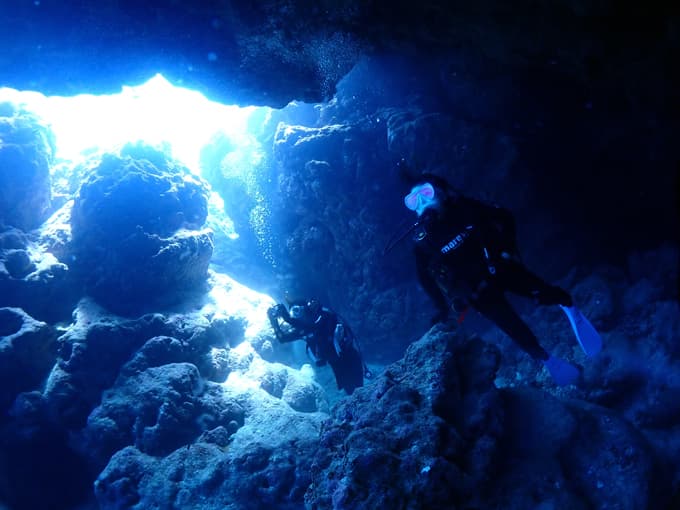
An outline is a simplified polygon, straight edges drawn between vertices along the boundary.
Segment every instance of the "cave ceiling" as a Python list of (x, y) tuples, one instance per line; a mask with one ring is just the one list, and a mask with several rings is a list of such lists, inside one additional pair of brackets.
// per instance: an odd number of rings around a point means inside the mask
[(677, 10), (670, 2), (632, 2), (565, 0), (545, 0), (508, 2), (499, 0), (457, 1), (298, 0), (258, 1), (207, 0), (199, 2), (172, 0), (139, 2), (134, 0), (73, 1), (39, 0), (4, 2), (0, 34), (0, 86), (37, 90), (46, 94), (109, 93), (119, 91), (122, 85), (136, 85), (160, 72), (173, 83), (200, 90), (210, 98), (232, 104), (282, 106), (293, 100), (316, 102), (331, 98), (337, 83), (362, 56), (395, 53), (424, 57), (457, 53), (476, 59), (493, 72), (542, 71), (559, 62), (559, 72), (574, 81), (602, 87), (613, 87), (625, 80), (641, 101), (667, 102), (677, 80), (677, 58), (680, 37)]

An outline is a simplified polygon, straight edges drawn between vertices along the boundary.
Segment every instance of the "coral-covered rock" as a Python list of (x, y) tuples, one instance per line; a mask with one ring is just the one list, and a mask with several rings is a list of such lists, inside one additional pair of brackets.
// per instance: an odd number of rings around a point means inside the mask
[(601, 276), (594, 274), (575, 285), (571, 292), (575, 305), (579, 307), (588, 318), (590, 322), (600, 330), (607, 330), (611, 328), (614, 318), (616, 310), (616, 305), (610, 283)]
[(45, 221), (38, 230), (38, 244), (41, 250), (51, 254), (60, 261), (67, 264), (71, 263), (73, 258), (69, 253), (69, 244), (72, 240), (70, 219), (73, 204), (73, 200), (68, 200)]
[(396, 507), (445, 509), (454, 507), (523, 509), (528, 508), (652, 508), (666, 501), (659, 465), (645, 438), (617, 413), (579, 400), (564, 401), (532, 388), (496, 389), (493, 382), (499, 365), (499, 350), (479, 339), (466, 339), (436, 328), (411, 346), (403, 360), (389, 367), (372, 385), (360, 389), (333, 409), (332, 418), (322, 427), (320, 448), (313, 463), (312, 482), (306, 496), (307, 508), (389, 508)]
[(163, 315), (151, 314), (136, 320), (127, 320), (108, 314), (91, 301), (82, 300), (74, 313), (75, 320), (58, 339), (59, 357), (50, 374), (43, 392), (47, 400), (50, 414), (65, 428), (78, 428), (83, 426), (88, 415), (101, 399), (102, 392), (114, 383), (122, 366), (148, 339), (161, 335), (173, 334), (172, 329), (167, 327)]
[(22, 278), (31, 272), (35, 269), (35, 265), (32, 261), (28, 253), (24, 250), (6, 250), (3, 255), (4, 257), (4, 264), (10, 276), (14, 278)]
[(20, 230), (13, 228), (7, 228), (0, 232), (0, 280), (19, 279), (26, 275), (34, 266), (27, 252), (30, 242), (27, 236)]
[[(95, 482), (95, 492), (99, 506), (103, 510), (127, 509), (140, 510), (154, 506), (165, 507), (200, 508), (206, 510), (220, 510), (227, 508), (242, 510), (256, 510), (264, 507), (279, 508), (301, 508), (304, 491), (309, 482), (309, 460), (315, 443), (287, 429), (285, 436), (291, 438), (273, 447), (254, 444), (242, 447), (236, 446), (234, 441), (226, 448), (211, 442), (199, 442), (187, 448), (180, 448), (164, 458), (157, 458), (142, 453), (133, 447), (129, 447), (117, 453)], [(264, 429), (263, 433), (276, 433), (270, 429)]]
[[(229, 289), (229, 280), (222, 278), (220, 287), (216, 287), (196, 305), (197, 310), (191, 313), (161, 314), (147, 314), (138, 319), (128, 319), (110, 314), (91, 300), (85, 299), (80, 302), (74, 314), (75, 320), (58, 339), (59, 357), (47, 381), (44, 393), (49, 402), (50, 412), (64, 426), (77, 428), (83, 425), (88, 415), (101, 399), (102, 392), (113, 385), (119, 376), (129, 377), (147, 370), (169, 364), (188, 362), (196, 366), (204, 378), (215, 381), (217, 374), (225, 378), (231, 368), (217, 368), (214, 351), (243, 341), (247, 325), (249, 335), (259, 334), (266, 324), (266, 315), (259, 323), (253, 318), (251, 322), (244, 318), (245, 310), (262, 298), (254, 293), (247, 295), (238, 294), (239, 288), (235, 282), (230, 282), (236, 289)], [(231, 308), (225, 305), (222, 299), (231, 301)]]
[[(246, 415), (254, 427), (248, 437), (258, 437), (258, 428), (270, 415), (254, 418), (259, 411), (257, 402), (246, 399), (240, 392), (260, 385), (255, 379), (234, 393), (226, 393), (214, 380), (222, 382), (236, 369), (247, 370), (251, 362), (266, 363), (250, 348), (241, 356), (232, 347), (254, 340), (274, 337), (265, 314), (274, 301), (240, 285), (225, 275), (212, 274), (212, 292), (196, 296), (185, 312), (146, 315), (138, 319), (127, 319), (111, 314), (89, 299), (82, 300), (76, 309), (74, 321), (57, 340), (57, 354), (51, 358), (52, 371), (43, 386), (43, 380), (23, 385), (5, 420), (0, 420), (0, 456), (13, 467), (7, 471), (0, 462), (0, 473), (11, 485), (0, 484), (0, 499), (16, 503), (15, 508), (36, 508), (41, 506), (31, 487), (39, 486), (45, 489), (44, 494), (61, 507), (74, 507), (61, 502), (87, 498), (98, 470), (103, 468), (116, 451), (134, 445), (146, 452), (165, 455), (176, 449), (183, 450), (195, 442), (226, 447), (232, 443), (234, 434), (243, 426)], [(315, 437), (322, 413), (296, 413), (283, 399), (275, 398), (279, 411), (290, 417), (305, 414), (303, 422), (312, 424), (303, 437)], [(0, 322), (8, 330), (1, 332), (12, 338), (19, 325), (8, 319)], [(38, 346), (31, 350), (35, 363), (40, 362)], [(55, 474), (62, 467), (69, 470), (68, 477)], [(52, 484), (70, 488), (61, 495)], [(47, 466), (45, 474), (34, 469), (37, 464)], [(3, 370), (3, 375), (16, 376), (11, 370)], [(241, 452), (251, 451), (244, 445)]]
[(0, 308), (0, 412), (5, 412), (18, 393), (32, 389), (41, 385), (55, 361), (56, 357), (56, 331), (45, 323), (37, 321), (19, 308)]
[(11, 103), (1, 103), (0, 108), (0, 224), (11, 225), (23, 230), (29, 230), (37, 227), (46, 219), (51, 197), (50, 165), (53, 157), (54, 147), (51, 133), (47, 127), (43, 126), (35, 116), (22, 110)]
[(0, 233), (0, 306), (19, 307), (37, 319), (52, 323), (69, 318), (73, 307), (79, 298), (80, 286), (71, 276), (67, 266), (59, 261), (40, 244), (35, 242), (19, 230), (10, 228)]
[[(659, 471), (649, 445), (643, 436), (621, 417), (607, 409), (577, 400), (563, 401), (532, 389), (501, 389), (505, 418), (505, 430), (496, 459), (498, 468), (478, 499), (480, 508), (506, 508), (516, 510), (532, 507), (585, 509), (590, 508), (653, 508), (665, 500), (657, 480), (666, 479)], [(526, 483), (527, 473), (531, 473), (531, 483)]]
[(106, 155), (85, 179), (75, 199), (71, 215), (73, 268), (84, 281), (86, 290), (102, 304), (118, 313), (134, 314), (156, 305), (162, 306), (178, 302), (189, 292), (204, 290), (208, 266), (213, 248), (211, 231), (200, 230), (207, 217), (207, 185), (184, 168), (175, 166), (160, 153), (134, 146), (123, 152), (124, 156)]
[[(402, 338), (416, 338), (423, 325), (407, 318), (421, 315), (428, 305), (424, 295), (415, 293), (405, 287), (392, 291), (386, 290), (401, 285), (414, 274), (409, 249), (403, 249), (406, 243), (386, 257), (383, 249), (403, 233), (406, 228), (401, 227), (399, 190), (392, 179), (387, 179), (389, 153), (382, 141), (386, 136), (384, 123), (372, 122), (362, 115), (354, 124), (337, 122), (319, 128), (280, 122), (274, 135), (273, 158), (276, 177), (274, 190), (269, 191), (268, 201), (271, 205), (271, 222), (280, 242), (272, 244), (272, 254), (284, 288), (294, 296), (316, 295), (330, 305), (348, 320), (360, 339), (366, 338), (378, 345), (394, 344), (394, 353), (399, 353), (408, 344)], [(319, 115), (330, 114), (336, 110), (330, 105), (320, 109)], [(393, 301), (386, 307), (382, 293), (389, 294)], [(373, 346), (366, 342), (366, 353), (377, 354)], [(404, 332), (403, 337), (390, 334), (396, 330)]]
[[(315, 160), (318, 162), (304, 168), (311, 178), (317, 173), (319, 177), (323, 177), (323, 173), (338, 167), (342, 162), (342, 158), (345, 147), (343, 143), (352, 135), (353, 130), (351, 126), (342, 124), (327, 125), (322, 127), (310, 127), (280, 123), (277, 128), (274, 141), (274, 152), (281, 161), (300, 164)], [(315, 157), (324, 152), (328, 151), (323, 161)], [(305, 186), (312, 186), (313, 182), (306, 182)], [(330, 166), (324, 165), (322, 161), (330, 162)]]
[(294, 411), (309, 413), (317, 412), (321, 410), (327, 411), (327, 406), (323, 389), (317, 384), (313, 384), (312, 380), (300, 375), (296, 372), (289, 372), (286, 383), (282, 393), (282, 398)]
[(184, 445), (191, 443), (204, 431), (222, 427), (226, 430), (232, 423), (242, 426), (245, 412), (237, 403), (220, 397), (222, 393), (218, 384), (203, 382), (195, 366), (188, 363), (176, 363), (150, 368), (137, 374), (120, 378), (114, 386), (105, 392), (102, 402), (89, 416), (87, 425), (83, 432), (83, 450), (88, 452), (88, 456), (103, 468), (113, 453), (129, 445), (133, 445), (141, 451), (156, 456), (164, 456)]
[[(163, 457), (152, 457), (144, 444), (122, 449), (116, 453), (95, 482), (95, 492), (101, 509), (164, 507), (175, 504), (183, 507), (216, 510), (224, 508), (253, 509), (269, 506), (277, 508), (301, 508), (304, 492), (310, 482), (310, 466), (317, 443), (320, 424), (328, 415), (311, 408), (320, 406), (317, 402), (310, 406), (309, 395), (321, 395), (319, 386), (300, 372), (281, 365), (268, 365), (245, 342), (232, 351), (232, 371), (223, 386), (209, 385), (206, 389), (188, 388), (180, 393), (184, 398), (171, 397), (172, 401), (184, 402), (183, 412), (190, 414), (193, 410), (204, 409), (196, 422), (207, 430), (195, 441)], [(164, 391), (162, 383), (156, 392), (146, 396), (140, 394), (138, 400), (161, 402), (154, 396)], [(107, 431), (107, 420), (101, 420), (102, 427)], [(153, 434), (160, 433), (160, 427), (155, 426)], [(195, 406), (186, 406), (193, 398)], [(179, 388), (171, 384), (171, 392)], [(306, 407), (298, 411), (293, 407)]]
[(11, 249), (25, 250), (29, 244), (29, 240), (26, 234), (20, 230), (15, 228), (5, 228), (0, 234), (0, 249), (5, 250), (13, 250)]
[(52, 324), (61, 321), (68, 320), (80, 295), (80, 287), (72, 277), (66, 266), (47, 254), (46, 256), (41, 256), (41, 260), (36, 269), (21, 279), (3, 279), (0, 275), (0, 304), (7, 306), (18, 306), (36, 318)]
[(308, 508), (389, 508), (399, 506), (399, 502), (410, 501), (414, 508), (445, 508), (472, 497), (477, 486), (492, 473), (497, 440), (502, 436), (503, 413), (493, 381), (498, 364), (497, 349), (476, 339), (466, 341), (456, 335), (440, 330), (434, 330), (409, 348), (404, 359), (392, 365), (372, 384), (358, 390), (333, 410), (333, 419), (324, 426), (321, 437), (321, 447), (314, 463), (313, 482), (306, 495)]

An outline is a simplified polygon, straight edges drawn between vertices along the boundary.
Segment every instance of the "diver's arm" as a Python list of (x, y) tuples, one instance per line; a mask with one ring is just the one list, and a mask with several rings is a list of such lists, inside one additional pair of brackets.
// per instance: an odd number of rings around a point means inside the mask
[[(268, 316), (277, 338), (282, 343), (286, 343), (299, 340), (304, 333), (300, 333), (305, 329), (295, 325), (299, 321), (291, 317), (288, 311), (284, 305), (280, 304), (273, 307), (268, 310)], [(279, 318), (291, 325), (293, 329), (284, 332), (281, 327), (277, 319)]]
[(415, 253), (417, 273), (421, 285), (425, 291), (434, 302), (438, 310), (441, 317), (444, 318), (448, 315), (449, 310), (449, 306), (445, 296), (428, 270), (426, 257), (420, 250), (416, 249)]
[(309, 324), (303, 320), (298, 318), (292, 317), (287, 309), (282, 305), (280, 311), (280, 316), (283, 320), (294, 328), (298, 329), (307, 333), (309, 329)]

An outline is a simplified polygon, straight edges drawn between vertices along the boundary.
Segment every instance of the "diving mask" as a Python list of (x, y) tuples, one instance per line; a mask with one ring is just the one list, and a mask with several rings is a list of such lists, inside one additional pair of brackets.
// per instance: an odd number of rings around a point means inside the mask
[(426, 182), (413, 188), (409, 194), (404, 198), (404, 202), (407, 208), (415, 212), (420, 216), (426, 208), (435, 204), (435, 191), (433, 185)]

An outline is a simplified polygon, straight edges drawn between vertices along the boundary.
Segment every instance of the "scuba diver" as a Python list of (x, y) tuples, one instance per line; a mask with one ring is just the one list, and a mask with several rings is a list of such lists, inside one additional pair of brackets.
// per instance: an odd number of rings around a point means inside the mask
[[(306, 340), (306, 350), (317, 366), (330, 365), (335, 376), (338, 388), (345, 391), (349, 395), (358, 387), (362, 386), (364, 377), (369, 378), (373, 375), (364, 363), (354, 334), (343, 318), (336, 313), (321, 305), (317, 299), (303, 301), (292, 303), (289, 310), (282, 304), (278, 304), (268, 309), (267, 314), (276, 336), (280, 342), (284, 343), (302, 339)], [(283, 323), (287, 323), (291, 327), (284, 331)]]
[(406, 207), (417, 214), (419, 220), (409, 229), (414, 235), (414, 250), (418, 277), (421, 285), (434, 302), (438, 310), (432, 324), (446, 321), (452, 308), (463, 314), (470, 306), (492, 321), (531, 357), (542, 362), (558, 385), (574, 384), (579, 375), (578, 369), (566, 361), (550, 355), (539, 343), (536, 337), (505, 297), (506, 291), (532, 299), (541, 305), (559, 305), (566, 313), (578, 341), (587, 355), (594, 356), (601, 349), (601, 337), (574, 305), (571, 296), (561, 288), (547, 283), (529, 270), (521, 263), (517, 247), (515, 222), (511, 211), (464, 196), (452, 188), (445, 179), (431, 174), (424, 174), (410, 179), (413, 186), (404, 199)]

